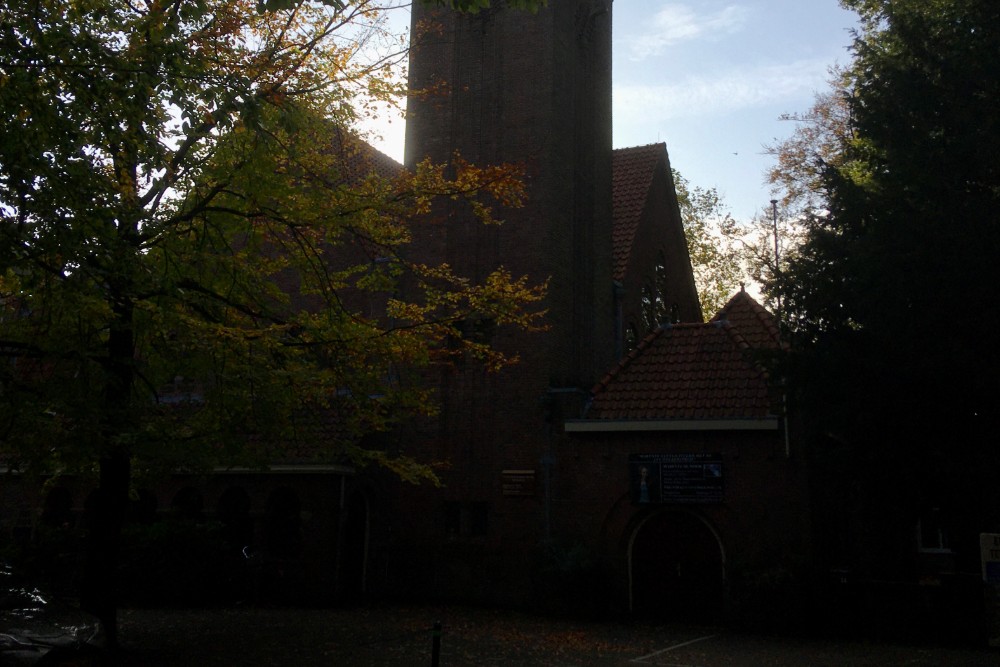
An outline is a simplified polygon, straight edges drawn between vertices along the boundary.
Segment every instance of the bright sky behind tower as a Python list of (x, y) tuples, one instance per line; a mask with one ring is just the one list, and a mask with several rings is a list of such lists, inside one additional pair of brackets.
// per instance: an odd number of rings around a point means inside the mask
[(776, 120), (781, 114), (808, 111), (816, 92), (826, 90), (830, 66), (849, 64), (850, 29), (856, 25), (855, 15), (841, 8), (836, 0), (617, 0), (613, 6), (614, 60), (614, 144), (616, 148), (666, 141), (671, 163), (693, 186), (717, 189), (736, 219), (748, 219), (767, 206), (771, 196), (763, 174), (774, 161), (763, 153), (764, 148), (794, 131), (793, 122)]
[[(613, 135), (615, 148), (666, 142), (672, 165), (694, 186), (717, 189), (734, 217), (744, 221), (768, 206), (771, 195), (763, 178), (773, 159), (763, 153), (765, 147), (792, 133), (793, 122), (777, 120), (782, 113), (805, 112), (812, 104), (815, 93), (827, 89), (828, 68), (849, 63), (850, 28), (856, 25), (855, 15), (841, 8), (836, 0), (617, 0), (613, 3), (614, 89)], [(378, 124), (384, 140), (372, 142), (395, 159), (402, 160), (403, 126), (398, 120), (389, 125)], [(392, 18), (403, 29), (408, 23), (409, 11), (400, 11)]]

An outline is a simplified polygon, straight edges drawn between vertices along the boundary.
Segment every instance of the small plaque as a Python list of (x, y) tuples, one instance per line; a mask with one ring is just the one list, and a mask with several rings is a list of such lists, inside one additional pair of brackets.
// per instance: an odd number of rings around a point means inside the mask
[(523, 470), (504, 470), (501, 472), (502, 484), (502, 492), (503, 496), (517, 497), (530, 497), (535, 496), (536, 480), (536, 472), (532, 469), (527, 469)]

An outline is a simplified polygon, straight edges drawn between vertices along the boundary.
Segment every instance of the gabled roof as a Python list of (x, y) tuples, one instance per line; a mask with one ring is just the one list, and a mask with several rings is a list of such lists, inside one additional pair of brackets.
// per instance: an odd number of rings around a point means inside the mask
[(712, 318), (711, 322), (727, 321), (738, 329), (740, 333), (753, 348), (769, 350), (777, 349), (781, 346), (780, 333), (775, 317), (754, 299), (741, 287), (740, 291), (734, 295), (716, 315)]
[(733, 325), (725, 321), (665, 325), (652, 332), (625, 358), (592, 389), (593, 398), (587, 417), (592, 420), (655, 420), (762, 419), (774, 416), (766, 372), (753, 360), (753, 348)]
[(335, 131), (331, 147), (343, 165), (343, 172), (351, 182), (362, 180), (373, 173), (378, 176), (385, 178), (391, 178), (399, 175), (404, 167), (394, 159), (378, 150), (353, 133), (338, 127)]
[(662, 143), (619, 149), (613, 150), (612, 159), (613, 231), (613, 278), (620, 281), (624, 279), (634, 239), (640, 223), (657, 165), (666, 155), (666, 145)]

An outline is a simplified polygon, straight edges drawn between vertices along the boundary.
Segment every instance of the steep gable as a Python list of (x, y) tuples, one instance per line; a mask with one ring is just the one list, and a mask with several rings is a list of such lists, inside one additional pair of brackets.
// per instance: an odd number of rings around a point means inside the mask
[[(648, 329), (654, 317), (660, 321), (702, 321), (701, 310), (695, 285), (666, 145), (660, 143), (613, 150), (612, 163), (613, 225), (612, 230), (612, 276), (622, 291), (620, 305), (623, 329), (632, 331), (629, 337), (633, 340)], [(655, 313), (650, 312), (649, 303), (655, 303)]]
[(623, 280), (630, 260), (633, 243), (640, 225), (657, 165), (666, 153), (665, 143), (613, 150), (612, 158), (613, 194), (613, 278), (619, 281)]
[(779, 329), (775, 317), (754, 299), (741, 287), (740, 291), (734, 295), (716, 315), (712, 318), (712, 322), (726, 321), (735, 326), (752, 347), (765, 350), (776, 349), (781, 346)]

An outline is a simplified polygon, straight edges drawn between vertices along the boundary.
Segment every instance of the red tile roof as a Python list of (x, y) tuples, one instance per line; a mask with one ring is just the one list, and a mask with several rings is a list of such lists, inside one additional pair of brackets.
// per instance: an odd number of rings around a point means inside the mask
[(639, 420), (751, 419), (774, 416), (766, 372), (754, 360), (752, 347), (732, 324), (721, 321), (712, 323), (686, 323), (663, 326), (652, 332), (624, 359), (594, 387), (592, 403), (587, 415), (588, 419)]
[(777, 349), (781, 346), (779, 329), (775, 317), (741, 288), (710, 321), (715, 322), (725, 320), (735, 326), (752, 347), (760, 349)]
[(612, 159), (613, 229), (613, 278), (620, 281), (624, 278), (637, 228), (638, 229), (656, 168), (660, 161), (666, 158), (666, 147), (664, 143), (613, 150)]
[(774, 317), (742, 289), (711, 322), (666, 325), (652, 332), (592, 389), (592, 400), (587, 419), (633, 420), (757, 419), (774, 416), (775, 412), (767, 374), (754, 353), (758, 350), (773, 350), (779, 346), (779, 333)]
[(379, 151), (353, 133), (336, 127), (331, 147), (343, 165), (343, 173), (347, 175), (349, 181), (361, 180), (373, 173), (384, 178), (391, 178), (399, 175), (403, 171), (403, 166), (389, 156)]

